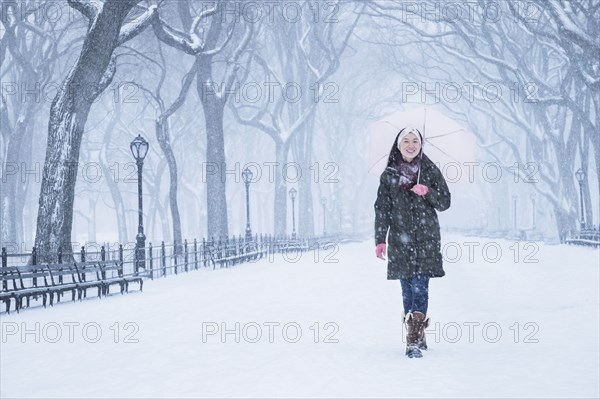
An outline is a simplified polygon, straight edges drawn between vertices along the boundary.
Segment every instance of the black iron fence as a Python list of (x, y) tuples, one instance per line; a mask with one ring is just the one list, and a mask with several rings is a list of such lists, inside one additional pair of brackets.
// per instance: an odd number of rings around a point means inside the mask
[[(281, 254), (315, 251), (349, 240), (336, 236), (326, 236), (307, 238), (294, 238), (290, 236), (256, 235), (250, 239), (240, 236), (205, 239), (189, 241), (185, 239), (182, 243), (166, 245), (163, 241), (158, 247), (149, 243), (141, 255), (134, 245), (94, 246), (100, 250), (93, 251), (85, 247), (76, 252), (59, 251), (54, 258), (59, 260), (51, 264), (37, 261), (42, 258), (35, 247), (28, 253), (9, 253), (2, 247), (0, 275), (0, 299), (6, 303), (5, 309), (9, 309), (12, 298), (18, 310), (17, 300), (21, 292), (34, 291), (31, 298), (36, 299), (42, 298), (45, 307), (47, 296), (52, 304), (53, 294), (66, 286), (77, 289), (95, 280), (100, 293), (104, 286), (115, 280), (124, 281), (130, 278), (154, 279), (201, 269), (214, 269), (231, 267), (241, 263), (251, 262)], [(63, 282), (63, 277), (68, 273), (69, 279)], [(26, 296), (28, 307), (30, 296)]]
[[(335, 236), (304, 238), (292, 238), (288, 236), (257, 235), (251, 240), (246, 240), (243, 236), (222, 238), (198, 241), (194, 239), (193, 241), (184, 240), (182, 244), (165, 245), (163, 241), (160, 246), (147, 245), (143, 260), (137, 264), (137, 272), (151, 279), (157, 278), (203, 268), (209, 268), (214, 269), (234, 266), (241, 263), (251, 262), (271, 256), (278, 253), (303, 252), (314, 250), (318, 250), (324, 246), (339, 242), (340, 238)], [(133, 264), (136, 265), (135, 258)]]
[(600, 247), (600, 231), (598, 226), (589, 226), (591, 227), (584, 228), (577, 232), (573, 233), (569, 232), (565, 241), (567, 244), (576, 245), (582, 245), (587, 246)]

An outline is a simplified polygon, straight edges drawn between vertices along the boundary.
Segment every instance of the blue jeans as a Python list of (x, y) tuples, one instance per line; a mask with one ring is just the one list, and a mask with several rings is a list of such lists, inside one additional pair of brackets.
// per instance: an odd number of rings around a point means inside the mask
[(416, 311), (422, 312), (423, 314), (427, 314), (428, 300), (428, 292), (429, 276), (417, 274), (410, 279), (400, 279), (403, 299), (403, 303), (405, 314)]

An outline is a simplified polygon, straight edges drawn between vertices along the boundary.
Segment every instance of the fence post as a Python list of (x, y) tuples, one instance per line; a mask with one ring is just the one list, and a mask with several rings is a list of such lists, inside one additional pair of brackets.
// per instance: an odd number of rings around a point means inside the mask
[(185, 239), (184, 242), (184, 266), (185, 272), (188, 272), (188, 246), (187, 239)]
[(198, 268), (198, 260), (197, 245), (197, 241), (194, 237), (194, 269), (197, 270)]
[(121, 275), (123, 274), (124, 268), (123, 248), (122, 244), (119, 244), (118, 254), (120, 267)]
[[(217, 248), (217, 252), (218, 254), (217, 259), (221, 260), (222, 258), (222, 251), (223, 247), (222, 236), (219, 236), (218, 241)], [(224, 267), (223, 266), (223, 262), (220, 262), (220, 268)]]
[[(213, 262), (213, 271), (216, 267), (216, 262), (214, 258), (215, 258), (217, 249), (215, 245), (214, 236), (211, 236), (211, 258)], [(214, 252), (214, 253), (212, 252), (213, 250)]]
[(269, 243), (268, 236), (266, 233), (263, 237), (263, 247), (265, 250), (265, 252), (268, 256), (269, 254)]
[(100, 252), (102, 264), (101, 271), (101, 275), (103, 280), (107, 279), (106, 278), (106, 274), (105, 265), (106, 255), (105, 248), (103, 245)]
[[(228, 257), (228, 254), (227, 254), (229, 246), (229, 240), (230, 240), (228, 236), (223, 236), (221, 242), (222, 240), (222, 255), (221, 257), (225, 259)], [(229, 264), (228, 261), (226, 261), (221, 263), (224, 263), (226, 268)]]
[(62, 255), (62, 247), (59, 247), (58, 251), (57, 256), (58, 265), (62, 265), (60, 266), (59, 267), (59, 271), (60, 273), (58, 278), (59, 284), (62, 284), (63, 282), (63, 277), (62, 270), (63, 272), (62, 266), (63, 262)]
[(262, 257), (262, 251), (264, 247), (264, 240), (262, 232), (259, 237), (260, 237), (259, 240), (257, 240), (256, 250), (261, 254), (260, 256)]
[[(36, 247), (32, 247), (32, 265), (37, 265), (37, 251)], [(36, 287), (37, 287), (37, 279), (35, 276), (33, 279), (33, 286)]]
[(166, 275), (166, 254), (164, 241), (162, 241), (161, 246), (161, 262), (162, 276), (165, 277)]
[(206, 243), (206, 239), (204, 236), (202, 239), (202, 247), (203, 265), (205, 267), (207, 267), (207, 254)]
[(232, 235), (231, 244), (233, 247), (233, 253), (234, 251), (233, 258), (233, 263), (234, 265), (238, 263), (238, 250), (239, 242), (236, 238), (235, 235)]
[(174, 272), (177, 276), (178, 272), (178, 263), (177, 250), (177, 246), (175, 243), (173, 246), (172, 257), (173, 261), (174, 259)]
[[(7, 255), (6, 248), (2, 246), (1, 258), (2, 256), (2, 263), (1, 261), (2, 269), (2, 275), (5, 276), (7, 275), (7, 270), (6, 272), (7, 264)], [(7, 280), (4, 279), (3, 282), (3, 288), (2, 286), (3, 291), (7, 291)]]
[(150, 277), (152, 281), (153, 279), (153, 249), (151, 241), (148, 246), (149, 250), (149, 265)]

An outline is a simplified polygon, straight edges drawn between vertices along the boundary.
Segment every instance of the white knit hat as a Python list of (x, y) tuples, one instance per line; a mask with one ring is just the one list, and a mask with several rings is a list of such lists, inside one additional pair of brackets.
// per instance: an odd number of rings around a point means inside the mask
[(398, 149), (400, 149), (400, 144), (403, 138), (409, 134), (414, 133), (417, 138), (419, 142), (419, 145), (422, 145), (422, 139), (420, 131), (417, 128), (413, 127), (406, 127), (400, 131), (397, 142)]

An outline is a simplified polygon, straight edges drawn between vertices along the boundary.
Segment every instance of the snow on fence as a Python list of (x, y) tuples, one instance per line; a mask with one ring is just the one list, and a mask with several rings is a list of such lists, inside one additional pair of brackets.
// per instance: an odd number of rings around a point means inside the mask
[(240, 263), (252, 262), (277, 253), (302, 252), (318, 249), (328, 243), (342, 241), (339, 237), (334, 236), (305, 238), (292, 238), (288, 236), (257, 235), (248, 241), (242, 236), (207, 240), (203, 239), (201, 243), (195, 239), (191, 242), (184, 240), (183, 244), (177, 245), (165, 245), (163, 241), (158, 248), (149, 243), (144, 254), (143, 266), (138, 267), (140, 273), (151, 279), (193, 270), (197, 270), (201, 268), (217, 268), (230, 267)]
[(568, 244), (589, 246), (600, 247), (600, 229), (596, 226), (592, 226), (590, 227), (581, 229), (577, 234), (572, 236), (570, 232), (565, 241)]
[[(83, 283), (88, 283), (95, 279), (102, 286), (107, 285), (116, 279), (153, 279), (206, 268), (214, 269), (234, 266), (241, 263), (252, 262), (279, 253), (304, 252), (312, 250), (317, 251), (325, 246), (348, 241), (349, 237), (329, 236), (301, 238), (260, 234), (248, 239), (242, 236), (205, 239), (168, 245), (163, 242), (158, 246), (153, 246), (151, 242), (141, 251), (137, 251), (135, 247), (124, 248), (123, 243), (113, 250), (107, 245), (101, 246), (99, 251), (90, 251), (83, 247), (77, 252), (58, 252), (56, 264), (38, 263), (38, 253), (35, 247), (28, 253), (9, 253), (2, 247), (0, 275), (0, 297), (5, 303), (5, 310), (10, 309), (10, 300), (14, 298), (17, 311), (19, 308), (17, 298), (24, 291), (35, 291), (31, 298), (37, 300), (42, 297), (45, 307), (48, 300), (52, 306), (54, 294), (60, 291), (67, 284), (76, 288)], [(59, 276), (53, 276), (52, 270), (60, 270)], [(67, 282), (62, 280), (65, 274), (71, 274)], [(67, 270), (77, 270), (72, 273), (65, 273), (62, 266)], [(30, 297), (26, 296), (28, 307), (30, 302)]]

